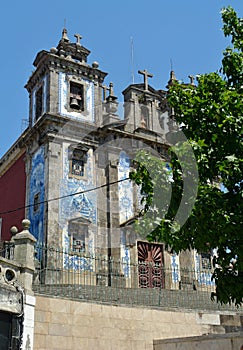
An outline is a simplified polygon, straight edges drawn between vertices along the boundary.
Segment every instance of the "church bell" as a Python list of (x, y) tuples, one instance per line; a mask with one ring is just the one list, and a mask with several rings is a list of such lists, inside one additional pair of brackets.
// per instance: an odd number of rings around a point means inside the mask
[(71, 100), (70, 107), (74, 109), (80, 109), (80, 106), (77, 99), (73, 97)]

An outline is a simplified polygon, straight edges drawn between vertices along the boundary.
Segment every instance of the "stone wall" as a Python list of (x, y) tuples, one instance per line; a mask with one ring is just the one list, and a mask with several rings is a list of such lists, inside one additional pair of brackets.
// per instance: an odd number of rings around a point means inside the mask
[(210, 335), (198, 337), (193, 337), (173, 339), (161, 340), (154, 341), (154, 345), (153, 350), (174, 350), (178, 349), (183, 350), (192, 350), (196, 349), (201, 350), (207, 350), (211, 349), (216, 350), (241, 350), (243, 347), (243, 332), (239, 333), (235, 333), (220, 335)]
[[(153, 350), (153, 340), (158, 339), (198, 336), (209, 334), (223, 334), (227, 331), (222, 323), (222, 313), (216, 311), (212, 312), (184, 311), (180, 310), (176, 311), (140, 308), (137, 307), (113, 306), (46, 297), (37, 295), (36, 299), (34, 339), (34, 349), (39, 350), (72, 349), (93, 350), (97, 349), (102, 350)], [(227, 312), (227, 323), (229, 326), (229, 319), (235, 320), (239, 315)]]

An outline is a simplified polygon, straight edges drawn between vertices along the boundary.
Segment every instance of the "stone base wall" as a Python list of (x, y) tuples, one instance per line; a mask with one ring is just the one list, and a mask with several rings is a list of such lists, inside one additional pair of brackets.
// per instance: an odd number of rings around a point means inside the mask
[(195, 350), (193, 349), (202, 350), (207, 350), (211, 349), (216, 350), (241, 350), (243, 347), (243, 333), (241, 332), (239, 333), (235, 333), (219, 335), (212, 335), (197, 337), (182, 338), (174, 339), (160, 340), (154, 341), (154, 345), (153, 350), (178, 350), (176, 349), (185, 350)]
[[(215, 312), (179, 311), (169, 311), (155, 309), (98, 304), (76, 301), (65, 299), (45, 297), (36, 295), (34, 339), (34, 349), (43, 350), (66, 350), (70, 349), (81, 350), (153, 350), (153, 340), (160, 339), (196, 336), (214, 333), (221, 334), (225, 333), (225, 328), (221, 323), (222, 313)], [(232, 313), (229, 317), (240, 317)]]

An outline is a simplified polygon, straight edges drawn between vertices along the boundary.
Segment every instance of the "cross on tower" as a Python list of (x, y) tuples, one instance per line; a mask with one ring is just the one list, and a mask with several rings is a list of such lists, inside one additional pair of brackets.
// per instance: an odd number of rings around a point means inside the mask
[(193, 75), (190, 75), (188, 76), (190, 80), (190, 84), (193, 85), (194, 85), (194, 79), (195, 79)]
[(74, 37), (76, 37), (77, 41), (76, 42), (77, 45), (81, 45), (80, 42), (80, 41), (82, 38), (83, 37), (79, 34), (75, 34)]
[(142, 71), (140, 70), (139, 69), (138, 73), (143, 75), (144, 77), (144, 88), (147, 92), (148, 88), (148, 77), (151, 77), (152, 79), (153, 75), (154, 74), (149, 73), (146, 69)]

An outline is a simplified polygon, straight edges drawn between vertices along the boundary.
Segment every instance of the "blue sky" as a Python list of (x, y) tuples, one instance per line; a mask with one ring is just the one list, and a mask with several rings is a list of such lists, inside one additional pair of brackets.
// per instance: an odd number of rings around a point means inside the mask
[[(171, 67), (171, 60), (177, 79), (188, 81), (188, 74), (200, 74), (218, 70), (221, 64), (222, 52), (229, 42), (223, 35), (220, 9), (225, 6), (230, 5), (237, 11), (239, 17), (243, 17), (243, 0), (237, 0), (169, 0), (125, 0), (121, 1), (103, 0), (86, 1), (82, 0), (44, 0), (40, 1), (26, 0), (12, 0), (1, 3), (0, 22), (1, 44), (0, 67), (0, 74), (1, 78), (0, 91), (1, 112), (0, 117), (0, 158), (20, 135), (24, 124), (23, 120), (28, 118), (28, 94), (24, 87), (33, 69), (32, 64), (37, 53), (43, 49), (47, 50), (58, 44), (65, 21), (68, 32), (69, 39), (74, 41), (74, 33), (80, 33), (83, 37), (81, 44), (91, 50), (88, 62), (98, 61), (101, 69), (109, 73), (106, 79), (106, 83), (113, 82), (116, 95), (121, 103), (122, 99), (121, 93), (132, 81), (132, 70), (136, 83), (142, 82), (142, 77), (137, 74), (138, 69), (146, 69), (155, 76), (150, 80), (150, 85), (157, 89), (165, 89)], [(133, 70), (131, 60), (131, 37), (133, 41)]]

